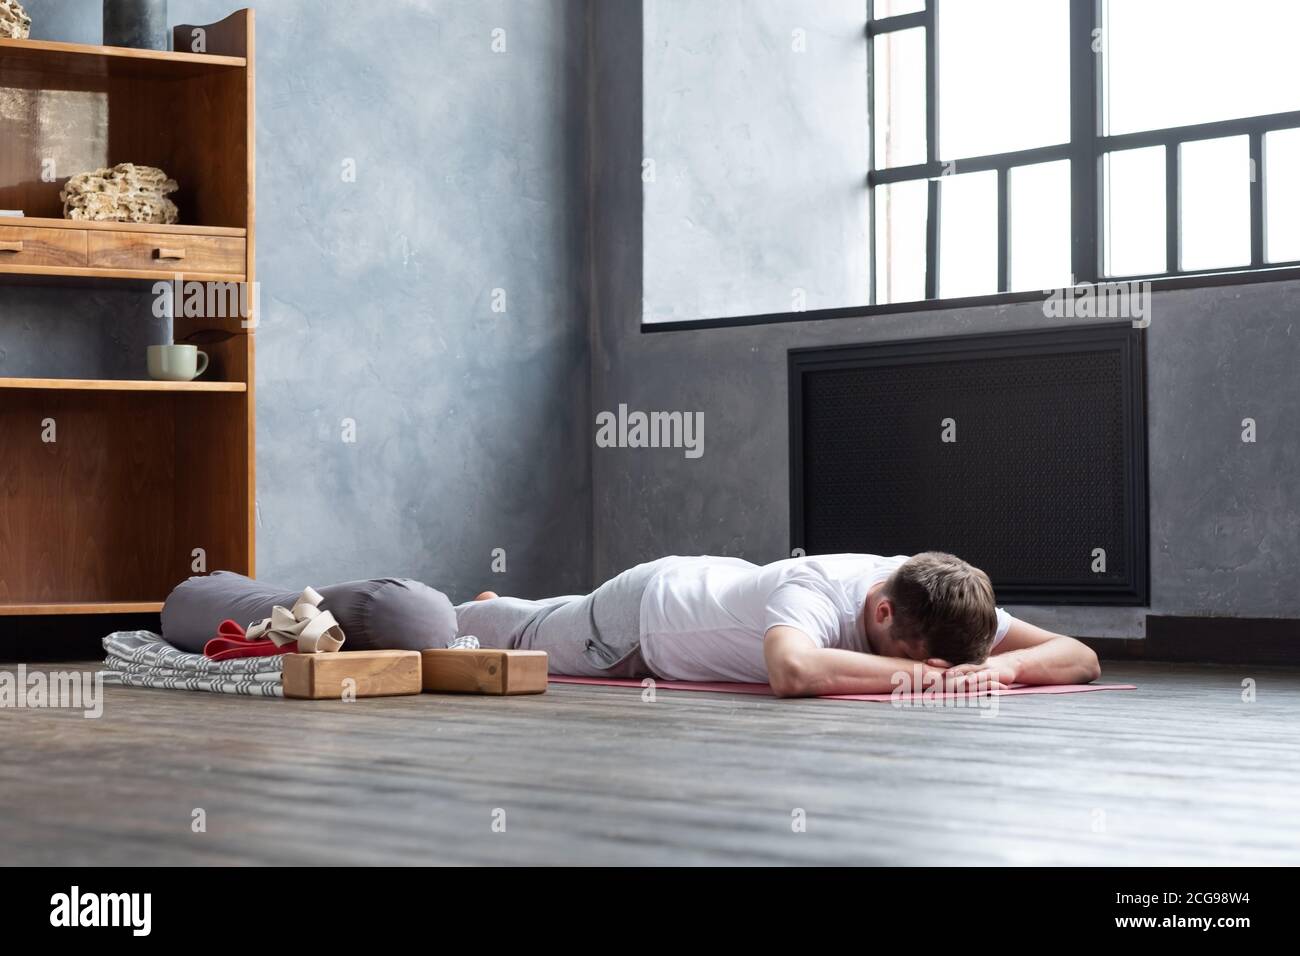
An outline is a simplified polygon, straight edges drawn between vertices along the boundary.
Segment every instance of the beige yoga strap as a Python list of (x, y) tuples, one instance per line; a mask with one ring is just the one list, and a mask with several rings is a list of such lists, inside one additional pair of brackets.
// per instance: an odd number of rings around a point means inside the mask
[(338, 651), (345, 641), (345, 635), (330, 612), (318, 609), (323, 597), (311, 587), (306, 587), (291, 610), (278, 605), (273, 607), (271, 616), (260, 622), (250, 624), (246, 633), (248, 640), (269, 637), (279, 648), (296, 641), (298, 653), (322, 653)]

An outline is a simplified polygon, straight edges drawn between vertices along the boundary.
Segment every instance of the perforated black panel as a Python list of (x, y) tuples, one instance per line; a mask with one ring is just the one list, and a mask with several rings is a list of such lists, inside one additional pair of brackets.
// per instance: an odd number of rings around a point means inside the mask
[(1140, 333), (1126, 326), (941, 339), (856, 348), (791, 353), (792, 545), (813, 554), (842, 552), (909, 553), (932, 549), (950, 551), (987, 570), (1003, 603), (1144, 603), (1146, 598), (1145, 410)]

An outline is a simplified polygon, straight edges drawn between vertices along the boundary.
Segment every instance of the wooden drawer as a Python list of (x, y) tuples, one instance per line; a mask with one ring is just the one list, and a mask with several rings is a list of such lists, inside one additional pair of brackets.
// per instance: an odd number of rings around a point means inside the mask
[(64, 229), (6, 225), (4, 220), (0, 220), (0, 266), (85, 267), (87, 259), (87, 237), (84, 231), (76, 229)]
[(132, 232), (90, 231), (87, 238), (88, 264), (93, 268), (158, 271), (172, 271), (186, 274), (217, 273), (243, 277), (245, 273), (245, 240), (240, 238)]

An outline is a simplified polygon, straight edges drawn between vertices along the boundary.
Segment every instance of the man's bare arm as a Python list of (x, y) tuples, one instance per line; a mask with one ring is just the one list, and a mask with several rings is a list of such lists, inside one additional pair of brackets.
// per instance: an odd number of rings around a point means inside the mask
[[(1099, 661), (1094, 651), (1076, 639), (1058, 634), (1017, 619), (1013, 620), (1006, 635), (993, 654), (985, 662), (948, 668), (947, 674), (970, 674), (983, 671), (1004, 683), (1045, 684), (1088, 683), (1100, 677)], [(929, 661), (936, 665), (943, 662)]]
[(896, 687), (895, 675), (907, 674), (911, 689), (921, 691), (934, 684), (960, 690), (976, 683), (974, 678), (959, 674), (945, 679), (943, 669), (923, 662), (902, 658), (893, 658), (847, 650), (822, 648), (801, 630), (786, 626), (769, 628), (764, 637), (764, 653), (772, 689), (778, 697), (803, 697), (833, 694), (858, 694), (891, 693)]

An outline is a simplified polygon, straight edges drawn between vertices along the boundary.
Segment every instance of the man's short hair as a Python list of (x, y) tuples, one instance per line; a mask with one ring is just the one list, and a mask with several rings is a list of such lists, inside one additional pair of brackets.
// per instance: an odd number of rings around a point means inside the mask
[(954, 665), (985, 660), (990, 650), (997, 626), (994, 591), (987, 575), (981, 570), (950, 554), (939, 552), (924, 552), (909, 558), (887, 581), (883, 590), (894, 606), (893, 633), (903, 641), (923, 649), (926, 657), (940, 658)]

